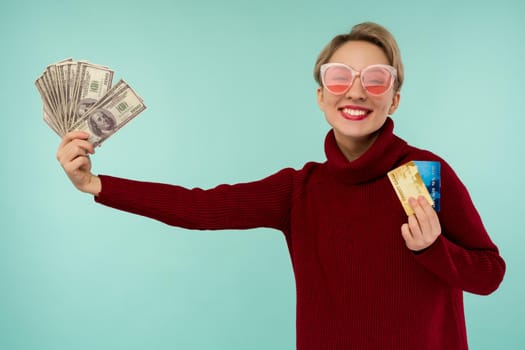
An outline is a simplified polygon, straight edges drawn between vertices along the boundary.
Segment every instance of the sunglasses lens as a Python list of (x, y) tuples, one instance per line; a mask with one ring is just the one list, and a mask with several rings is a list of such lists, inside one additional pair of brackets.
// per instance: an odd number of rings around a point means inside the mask
[(379, 95), (383, 94), (389, 90), (391, 86), (392, 80), (392, 73), (388, 69), (381, 67), (373, 67), (369, 69), (362, 73), (362, 82), (364, 87), (368, 93), (375, 95)]
[(334, 94), (342, 94), (346, 92), (351, 84), (353, 79), (352, 72), (348, 69), (344, 67), (340, 66), (332, 66), (327, 69), (324, 74), (324, 82), (325, 88), (329, 91)]

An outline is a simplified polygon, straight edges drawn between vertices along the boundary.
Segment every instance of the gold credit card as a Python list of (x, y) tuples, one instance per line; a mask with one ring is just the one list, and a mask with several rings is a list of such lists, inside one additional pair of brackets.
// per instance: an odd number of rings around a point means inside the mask
[(411, 206), (409, 205), (408, 201), (410, 197), (414, 197), (416, 199), (420, 196), (425, 197), (429, 203), (434, 206), (434, 202), (427, 189), (418, 171), (416, 164), (412, 161), (410, 161), (388, 172), (387, 174), (402, 205), (407, 215), (411, 215), (414, 213)]

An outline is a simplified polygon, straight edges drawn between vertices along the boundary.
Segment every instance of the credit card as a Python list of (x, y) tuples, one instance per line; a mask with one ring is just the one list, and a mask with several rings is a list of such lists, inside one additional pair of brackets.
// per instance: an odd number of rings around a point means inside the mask
[(413, 161), (416, 165), (421, 178), (434, 202), (433, 208), (438, 212), (440, 211), (440, 183), (441, 185), (440, 176), (440, 162), (434, 161)]
[[(414, 212), (408, 202), (409, 198), (422, 196), (433, 206), (435, 205), (434, 201), (427, 187), (420, 174), (418, 167), (414, 161), (410, 161), (387, 173), (390, 181), (407, 215), (412, 215)], [(425, 174), (432, 173), (432, 168), (435, 172), (436, 168), (428, 165), (429, 162), (418, 161), (422, 169)], [(434, 190), (436, 196), (440, 192), (438, 191)], [(426, 178), (432, 178), (427, 175)], [(434, 186), (438, 183), (434, 182)]]

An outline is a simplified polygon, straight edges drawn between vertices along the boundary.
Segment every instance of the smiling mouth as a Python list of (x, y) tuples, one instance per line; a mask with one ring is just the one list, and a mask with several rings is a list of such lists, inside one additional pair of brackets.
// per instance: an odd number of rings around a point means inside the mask
[(348, 120), (357, 121), (365, 119), (372, 111), (368, 109), (362, 108), (353, 108), (345, 107), (340, 109), (340, 114), (341, 112), (342, 117)]

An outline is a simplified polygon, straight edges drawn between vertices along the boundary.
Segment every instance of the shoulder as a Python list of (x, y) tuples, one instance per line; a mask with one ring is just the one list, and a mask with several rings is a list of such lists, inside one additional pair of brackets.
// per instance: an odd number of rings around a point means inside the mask
[(399, 164), (402, 164), (409, 161), (434, 161), (440, 163), (440, 170), (442, 183), (450, 185), (453, 185), (457, 192), (458, 191), (465, 192), (466, 190), (461, 180), (455, 171), (449, 163), (442, 157), (433, 152), (428, 150), (415, 147), (407, 144), (406, 149), (407, 150)]
[(313, 185), (314, 186), (325, 177), (325, 168), (326, 163), (312, 162), (311, 161), (304, 164), (301, 169), (289, 168), (285, 168), (270, 176), (269, 178), (273, 178), (272, 182), (279, 186), (285, 186), (289, 188), (294, 197), (299, 196), (305, 192), (307, 188)]
[(275, 186), (284, 186), (299, 187), (303, 184), (308, 181), (312, 174), (316, 173), (323, 164), (315, 162), (309, 162), (304, 164), (302, 168), (298, 169), (291, 167), (283, 168), (260, 180), (254, 182), (259, 183), (261, 182)]
[[(442, 157), (431, 151), (426, 149), (418, 148), (414, 146), (407, 144), (406, 147), (405, 157), (412, 158), (411, 160), (437, 161), (445, 161)], [(413, 158), (415, 157), (419, 158), (417, 159)]]
[(323, 168), (324, 163), (312, 162), (306, 162), (301, 169), (290, 168), (292, 167), (282, 169), (272, 175), (268, 176), (271, 178), (280, 179), (281, 181), (285, 181), (290, 182), (296, 185), (307, 182), (310, 177), (318, 172)]
[(406, 152), (404, 153), (402, 161), (418, 160), (425, 161), (435, 161), (439, 162), (444, 168), (452, 170), (452, 169), (448, 162), (444, 158), (437, 154), (429, 150), (415, 147), (411, 145), (407, 144), (406, 147)]

